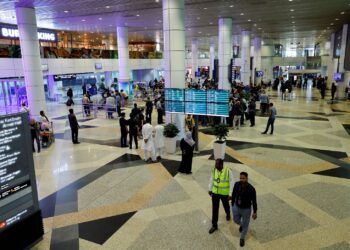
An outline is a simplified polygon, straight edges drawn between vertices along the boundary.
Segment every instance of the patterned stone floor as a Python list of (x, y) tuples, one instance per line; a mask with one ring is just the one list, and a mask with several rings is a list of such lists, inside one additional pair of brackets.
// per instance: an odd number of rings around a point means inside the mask
[[(212, 150), (213, 136), (200, 133), (200, 152), (193, 158), (193, 176), (178, 174), (177, 169), (181, 158), (179, 150), (175, 155), (165, 155), (160, 163), (146, 164), (142, 161), (143, 151), (119, 148), (119, 120), (107, 120), (102, 112), (97, 118), (87, 119), (76, 109), (81, 126), (80, 135), (81, 145), (72, 145), (66, 117), (67, 109), (63, 106), (49, 107), (49, 114), (53, 118), (57, 141), (39, 154), (34, 155), (40, 204), (44, 218), (45, 232), (44, 238), (32, 249), (138, 249), (239, 249), (239, 234), (237, 226), (225, 220), (225, 213), (220, 207), (219, 230), (211, 235), (207, 234), (211, 224), (211, 200), (207, 193), (209, 174), (214, 165)], [(266, 125), (267, 118), (258, 116), (255, 127), (251, 128), (247, 124), (239, 130), (231, 130), (227, 143), (225, 164), (232, 169), (236, 182), (241, 171), (249, 172), (250, 182), (256, 187), (258, 198), (258, 219), (251, 222), (244, 249), (350, 249), (350, 139), (350, 102), (341, 102), (331, 105), (325, 100), (320, 100), (317, 90), (295, 90), (292, 101), (282, 101), (277, 92), (268, 92), (278, 111), (274, 135), (260, 135)], [(154, 113), (153, 122), (157, 119)], [(130, 110), (126, 109), (127, 117)]]

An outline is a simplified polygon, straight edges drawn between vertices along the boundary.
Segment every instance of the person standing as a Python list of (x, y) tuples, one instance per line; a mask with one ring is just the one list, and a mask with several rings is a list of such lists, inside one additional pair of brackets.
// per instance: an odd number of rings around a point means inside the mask
[(332, 100), (331, 98), (332, 104), (335, 97), (335, 94), (337, 90), (337, 87), (334, 82), (332, 82), (331, 91)]
[(164, 145), (164, 126), (162, 125), (156, 125), (155, 128), (155, 147), (157, 160), (161, 160), (162, 155), (165, 143)]
[(233, 190), (234, 183), (233, 182), (233, 176), (231, 170), (228, 168), (223, 166), (223, 159), (216, 159), (215, 166), (211, 174), (209, 181), (209, 192), (208, 192), (212, 199), (212, 226), (209, 232), (210, 235), (218, 229), (218, 225), (219, 205), (221, 200), (226, 213), (226, 220), (229, 221), (230, 219), (230, 210), (229, 201), (231, 198), (231, 194)]
[(107, 115), (108, 119), (112, 119), (114, 118), (113, 115), (114, 110), (115, 112), (116, 103), (116, 99), (114, 97), (113, 98), (109, 92), (107, 94), (106, 103)]
[(32, 148), (33, 152), (37, 152), (35, 150), (34, 141), (36, 141), (38, 153), (40, 153), (40, 148), (39, 131), (39, 125), (34, 118), (31, 118), (30, 121), (30, 127), (32, 142)]
[(245, 237), (247, 233), (250, 220), (251, 212), (251, 208), (253, 205), (253, 211), (252, 218), (255, 220), (257, 217), (257, 206), (256, 193), (255, 189), (248, 181), (248, 174), (245, 172), (240, 172), (240, 181), (236, 182), (233, 189), (232, 196), (232, 207), (233, 219), (235, 223), (239, 225), (240, 239), (240, 245), (242, 248), (245, 244)]
[(157, 110), (158, 116), (158, 124), (162, 124), (163, 122), (163, 111), (161, 103), (161, 98), (158, 98), (157, 102), (156, 103)]
[(126, 119), (125, 118), (125, 114), (123, 111), (121, 114), (121, 117), (119, 121), (120, 125), (121, 139), (121, 147), (127, 147), (127, 139), (128, 131), (127, 127), (128, 123)]
[(180, 142), (180, 146), (182, 153), (182, 158), (178, 172), (186, 174), (192, 174), (192, 164), (193, 154), (195, 142), (192, 137), (192, 134), (189, 130), (186, 134), (185, 138), (183, 138)]
[(119, 92), (116, 92), (116, 101), (115, 99), (116, 103), (116, 106), (118, 117), (122, 116), (121, 115), (121, 97)]
[[(153, 126), (149, 123), (148, 122), (142, 126), (142, 132), (143, 140), (142, 147), (144, 150), (144, 158), (145, 162), (150, 163), (151, 161), (156, 163), (155, 150), (153, 138)], [(150, 155), (151, 159), (147, 157)]]
[(271, 125), (271, 130), (270, 134), (272, 135), (274, 130), (274, 126), (275, 118), (277, 114), (276, 108), (273, 105), (273, 103), (270, 103), (269, 117), (268, 120), (266, 130), (261, 134), (267, 134), (268, 131)]
[(135, 145), (137, 150), (138, 148), (138, 137), (137, 139), (138, 131), (138, 122), (134, 114), (132, 113), (130, 113), (130, 118), (127, 123), (128, 123), (129, 127), (129, 148), (132, 149), (132, 141), (134, 138)]
[(79, 144), (80, 142), (78, 140), (78, 130), (80, 127), (78, 123), (77, 119), (74, 113), (73, 109), (69, 109), (69, 113), (68, 118), (71, 130), (72, 138), (73, 145), (74, 144)]
[(153, 108), (153, 104), (149, 97), (147, 97), (146, 108), (146, 121), (148, 121), (151, 125), (152, 123), (152, 116)]
[(325, 98), (326, 86), (326, 82), (323, 80), (321, 83), (320, 88), (321, 98), (324, 99)]
[(256, 108), (256, 104), (254, 99), (252, 98), (250, 102), (249, 101), (248, 110), (250, 122), (250, 127), (251, 127), (255, 126), (255, 122)]

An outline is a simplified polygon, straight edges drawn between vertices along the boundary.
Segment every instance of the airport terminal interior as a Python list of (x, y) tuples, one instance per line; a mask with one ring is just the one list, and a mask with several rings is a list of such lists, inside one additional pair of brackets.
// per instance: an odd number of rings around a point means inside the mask
[[(264, 250), (304, 249), (341, 250), (350, 249), (350, 78), (350, 2), (343, 0), (218, 0), (102, 0), (98, 1), (86, 0), (19, 0), (0, 2), (0, 200), (0, 243), (7, 249), (59, 250), (96, 249), (164, 250), (169, 249), (241, 249)], [(247, 207), (242, 204), (248, 194), (244, 173), (248, 174), (249, 187), (255, 187), (257, 209), (253, 198)], [(224, 209), (225, 200), (220, 201), (217, 225), (213, 220), (215, 196), (229, 201), (230, 217)], [(9, 135), (17, 129), (9, 130), (10, 126), (24, 126), (18, 137)], [(5, 123), (21, 117), (23, 123)], [(249, 215), (242, 215), (237, 225), (236, 216), (244, 211)], [(218, 167), (221, 158), (224, 166), (222, 173)], [(225, 170), (232, 172), (232, 178), (224, 174)], [(138, 145), (129, 138), (129, 134), (135, 137)], [(272, 131), (266, 127), (272, 123)]]

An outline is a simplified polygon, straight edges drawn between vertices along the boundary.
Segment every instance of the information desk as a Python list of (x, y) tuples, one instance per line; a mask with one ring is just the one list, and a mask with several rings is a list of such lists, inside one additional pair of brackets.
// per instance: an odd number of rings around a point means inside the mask
[(11, 115), (0, 116), (0, 241), (3, 246), (10, 246), (11, 249), (24, 249), (35, 243), (43, 234), (43, 227), (37, 192), (31, 140), (27, 113), (19, 113)]

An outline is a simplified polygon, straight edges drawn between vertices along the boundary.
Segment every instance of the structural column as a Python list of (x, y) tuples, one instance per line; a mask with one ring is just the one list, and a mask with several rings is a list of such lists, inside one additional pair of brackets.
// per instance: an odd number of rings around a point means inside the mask
[(327, 68), (327, 73), (328, 79), (326, 85), (327, 83), (327, 88), (330, 88), (333, 81), (334, 71), (335, 73), (334, 62), (334, 55), (333, 55), (335, 43), (335, 33), (332, 33), (331, 35), (330, 48), (328, 61)]
[(229, 90), (231, 87), (229, 76), (229, 68), (232, 56), (232, 18), (228, 17), (224, 17), (226, 18), (219, 18), (219, 29), (218, 50), (219, 68), (218, 72), (219, 74), (218, 85), (219, 89), (225, 89)]
[(257, 77), (255, 72), (257, 71), (261, 71), (261, 38), (259, 37), (255, 37), (254, 42), (254, 56), (253, 71), (254, 83), (256, 84), (260, 83), (261, 79), (261, 77)]
[(250, 83), (250, 32), (248, 31), (242, 31), (241, 36), (241, 82), (245, 85), (249, 85)]
[[(163, 0), (162, 4), (163, 12), (163, 25), (164, 47), (164, 70), (165, 88), (185, 88), (185, 74), (186, 70), (185, 61), (185, 32), (184, 9), (184, 0)], [(177, 115), (166, 114), (166, 123), (172, 122), (176, 123), (180, 131), (179, 137), (184, 135), (184, 130), (185, 126), (184, 121), (184, 115), (176, 114)]]
[(210, 40), (210, 67), (209, 76), (211, 80), (213, 77), (214, 64), (215, 56), (215, 44), (213, 36)]
[(191, 46), (192, 60), (192, 79), (194, 80), (196, 79), (195, 74), (197, 72), (198, 68), (198, 39), (193, 37)]
[(127, 92), (128, 94), (133, 90), (130, 88), (130, 84), (129, 63), (129, 58), (128, 37), (128, 27), (118, 26), (117, 28), (117, 32), (118, 54), (118, 60), (119, 72), (119, 76), (118, 80), (119, 90), (123, 90)]
[(41, 62), (39, 44), (37, 33), (37, 28), (36, 17), (34, 8), (20, 7), (16, 7), (16, 14), (20, 41), (22, 58), (23, 70), (25, 81), (28, 103), (30, 110), (30, 114), (35, 117), (39, 116), (40, 110), (46, 111), (46, 104), (44, 88), (43, 77), (41, 66)]
[(342, 36), (341, 47), (341, 51), (339, 61), (339, 72), (344, 73), (344, 81), (342, 82), (338, 82), (337, 91), (337, 97), (339, 98), (343, 98), (345, 95), (345, 88), (349, 82), (350, 80), (350, 73), (349, 71), (345, 71), (344, 66), (346, 51), (347, 42), (348, 30), (348, 24), (344, 24), (343, 27)]

